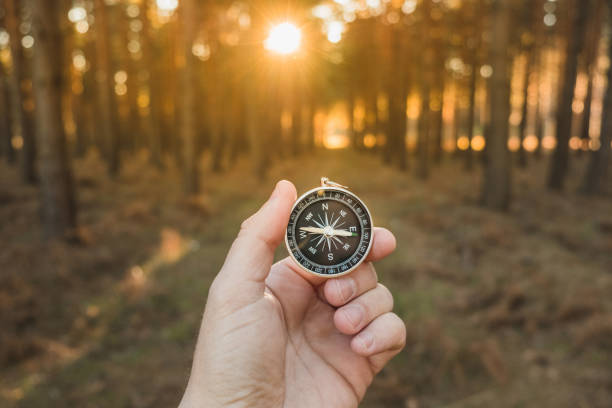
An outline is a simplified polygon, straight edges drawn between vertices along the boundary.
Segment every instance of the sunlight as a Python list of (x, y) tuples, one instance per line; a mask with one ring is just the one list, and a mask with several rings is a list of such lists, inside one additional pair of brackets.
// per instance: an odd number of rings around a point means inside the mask
[(174, 11), (178, 6), (178, 0), (156, 0), (156, 3), (157, 7), (160, 11), (169, 12)]
[(299, 49), (301, 42), (301, 31), (293, 23), (285, 22), (272, 27), (268, 36), (264, 42), (264, 47), (268, 50), (279, 54), (288, 55), (294, 53)]

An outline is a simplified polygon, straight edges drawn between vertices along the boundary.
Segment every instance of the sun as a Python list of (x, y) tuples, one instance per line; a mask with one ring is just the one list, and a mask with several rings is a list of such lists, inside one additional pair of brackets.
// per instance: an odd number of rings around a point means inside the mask
[(301, 33), (300, 29), (290, 22), (285, 22), (280, 24), (273, 26), (270, 31), (268, 36), (264, 42), (264, 47), (268, 50), (280, 54), (287, 55), (295, 53), (299, 49), (301, 42)]

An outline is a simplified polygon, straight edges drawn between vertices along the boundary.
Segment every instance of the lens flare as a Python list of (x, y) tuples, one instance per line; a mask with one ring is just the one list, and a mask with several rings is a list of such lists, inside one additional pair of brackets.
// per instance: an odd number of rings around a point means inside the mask
[(264, 42), (264, 47), (268, 50), (280, 54), (286, 55), (294, 53), (299, 49), (301, 42), (301, 31), (293, 23), (285, 22), (272, 27), (268, 36)]

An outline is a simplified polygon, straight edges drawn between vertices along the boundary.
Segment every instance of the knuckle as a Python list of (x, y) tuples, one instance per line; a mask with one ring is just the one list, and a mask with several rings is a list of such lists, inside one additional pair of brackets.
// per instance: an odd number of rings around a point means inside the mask
[(399, 350), (403, 349), (406, 343), (406, 337), (407, 335), (406, 326), (402, 319), (398, 315), (394, 313), (390, 313), (390, 317), (393, 325), (393, 329), (396, 334), (396, 344), (394, 348), (395, 349)]
[(392, 294), (390, 290), (384, 285), (380, 283), (377, 284), (377, 289), (381, 292), (381, 296), (387, 306), (388, 306), (389, 310), (392, 310), (394, 305), (394, 299)]

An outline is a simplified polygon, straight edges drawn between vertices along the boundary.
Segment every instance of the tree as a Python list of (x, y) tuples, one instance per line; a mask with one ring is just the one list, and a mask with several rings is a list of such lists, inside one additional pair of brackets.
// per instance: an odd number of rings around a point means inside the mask
[[(599, 149), (592, 152), (591, 157), (582, 185), (582, 191), (588, 194), (602, 193), (603, 183), (607, 179), (606, 176), (609, 170), (610, 162), (612, 135), (612, 67), (609, 67), (607, 74), (607, 87), (604, 99), (604, 103), (600, 135), (600, 145)], [(609, 20), (612, 21), (612, 0), (607, 0)], [(608, 57), (612, 57), (612, 41), (608, 42)], [(612, 29), (612, 23), (609, 24)]]
[(36, 124), (36, 135), (38, 148), (39, 172), (41, 202), (44, 230), (47, 237), (60, 237), (76, 227), (76, 208), (73, 183), (62, 118), (62, 88), (63, 78), (61, 21), (63, 8), (61, 2), (52, 2), (45, 0), (32, 0), (32, 23), (35, 42), (33, 72)]
[(142, 33), (142, 45), (143, 63), (148, 69), (149, 114), (144, 123), (148, 146), (151, 152), (151, 162), (158, 168), (162, 168), (162, 157), (161, 106), (161, 94), (160, 90), (162, 74), (159, 61), (156, 57), (159, 52), (155, 47), (155, 43), (153, 39), (154, 32), (149, 21), (149, 12), (152, 0), (144, 0), (142, 13), (143, 17), (141, 20), (143, 22)]
[(584, 69), (587, 75), (587, 90), (585, 98), (582, 119), (581, 135), (580, 136), (583, 141), (588, 141), (590, 137), (590, 126), (591, 110), (593, 95), (593, 80), (596, 75), (596, 59), (599, 48), (603, 15), (604, 17), (603, 8), (604, 4), (603, 0), (597, 0), (595, 7), (593, 7), (590, 20), (594, 23), (589, 26), (587, 31), (584, 56)]
[(182, 150), (184, 186), (185, 192), (189, 194), (197, 194), (199, 190), (198, 167), (198, 152), (196, 139), (195, 86), (196, 81), (194, 56), (192, 52), (192, 45), (195, 39), (197, 14), (195, 0), (181, 0), (179, 8), (181, 23), (181, 42), (180, 51), (183, 61), (183, 65), (180, 71), (180, 77), (179, 84), (181, 101), (179, 118), (179, 125), (182, 144)]
[(509, 130), (508, 120), (510, 112), (510, 105), (509, 60), (508, 51), (510, 27), (510, 9), (507, 0), (494, 0), (492, 4), (492, 42), (490, 52), (493, 73), (489, 81), (490, 127), (487, 136), (487, 144), (482, 197), (484, 205), (492, 209), (503, 210), (508, 208), (510, 201), (511, 182), (510, 177), (510, 157), (507, 145)]
[(26, 182), (32, 184), (36, 182), (36, 171), (35, 167), (36, 149), (31, 114), (24, 108), (26, 97), (23, 90), (23, 85), (26, 79), (26, 72), (19, 28), (20, 20), (18, 14), (22, 3), (18, 0), (5, 0), (6, 16), (6, 25), (10, 38), (12, 65), (10, 77), (10, 91), (11, 99), (10, 103), (12, 115), (12, 122), (20, 129), (23, 142), (21, 157), (21, 169), (22, 179)]
[(388, 104), (389, 114), (388, 121), (387, 144), (384, 150), (395, 162), (396, 160), (400, 170), (406, 170), (407, 166), (406, 135), (406, 110), (407, 88), (407, 80), (405, 59), (406, 49), (404, 45), (404, 30), (397, 24), (390, 27), (390, 65), (392, 74), (387, 78), (389, 102)]
[(112, 69), (109, 40), (111, 31), (109, 28), (107, 6), (104, 0), (95, 0), (95, 17), (96, 31), (97, 35), (95, 45), (96, 45), (97, 89), (99, 117), (99, 125), (101, 133), (102, 143), (104, 143), (104, 149), (103, 153), (109, 161), (108, 166), (110, 176), (116, 176), (119, 170), (120, 164), (120, 136), (118, 122), (118, 116), (113, 84)]
[(12, 122), (11, 120), (9, 98), (10, 98), (8, 78), (2, 64), (0, 64), (0, 142), (0, 151), (2, 155), (6, 157), (7, 162), (12, 165), (15, 161), (15, 152), (12, 143)]
[(569, 163), (569, 148), (568, 144), (572, 125), (572, 106), (577, 73), (578, 62), (578, 58), (586, 29), (586, 25), (590, 0), (582, 0), (580, 1), (574, 1), (572, 13), (573, 17), (572, 26), (567, 40), (565, 65), (556, 117), (556, 138), (557, 142), (551, 163), (549, 174), (548, 184), (549, 188), (556, 190), (562, 190)]

